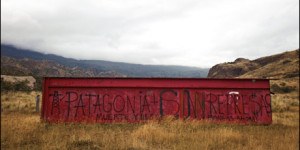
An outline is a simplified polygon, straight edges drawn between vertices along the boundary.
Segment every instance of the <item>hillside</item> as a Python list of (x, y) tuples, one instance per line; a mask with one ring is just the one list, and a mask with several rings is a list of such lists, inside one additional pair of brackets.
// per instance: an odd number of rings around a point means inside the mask
[(98, 70), (98, 72), (104, 72), (115, 71), (128, 76), (143, 77), (206, 77), (208, 72), (208, 68), (189, 67), (183, 66), (179, 66), (157, 65), (150, 65), (132, 64), (128, 63), (114, 62), (99, 60), (78, 60), (69, 58), (65, 58), (60, 56), (49, 54), (44, 54), (25, 49), (16, 48), (12, 46), (8, 45), (1, 45), (1, 55), (6, 56), (17, 59), (21, 59), (28, 58), (34, 60), (38, 60), (42, 61), (46, 60), (50, 60), (70, 68), (78, 67), (84, 69), (88, 70), (90, 68), (94, 68)]
[(21, 59), (17, 59), (5, 56), (1, 56), (1, 74), (6, 75), (29, 75), (47, 77), (45, 76), (66, 77), (108, 77), (126, 77), (126, 75), (121, 74), (115, 71), (104, 72), (100, 72), (96, 69), (94, 68), (84, 69), (77, 67), (70, 68), (66, 66), (60, 64), (54, 61), (50, 60), (34, 60), (26, 58)]
[(237, 59), (233, 62), (229, 62), (215, 65), (209, 70), (208, 77), (213, 78), (235, 77), (248, 78), (275, 78), (279, 79), (284, 78), (291, 78), (299, 76), (299, 49), (282, 53), (264, 57), (253, 60), (250, 60), (242, 58)]
[(280, 79), (298, 77), (299, 75), (299, 50), (300, 49), (296, 50), (279, 54), (266, 57), (263, 57), (255, 60), (256, 63), (260, 64), (261, 67), (259, 67), (240, 76), (239, 77), (247, 78), (254, 77), (260, 78), (264, 78), (268, 77), (269, 78)]

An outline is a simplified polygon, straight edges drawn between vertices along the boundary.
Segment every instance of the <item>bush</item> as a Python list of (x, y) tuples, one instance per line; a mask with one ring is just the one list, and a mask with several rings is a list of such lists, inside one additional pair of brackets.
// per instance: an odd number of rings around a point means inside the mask
[(299, 73), (297, 72), (296, 72), (289, 74), (285, 75), (285, 78), (291, 78), (299, 76)]
[(297, 88), (294, 86), (285, 86), (285, 84), (280, 84), (283, 86), (276, 85), (278, 84), (274, 84), (270, 86), (272, 87), (271, 88), (272, 92), (279, 93), (289, 93), (295, 90)]
[(291, 60), (287, 60), (283, 61), (283, 64), (286, 64), (291, 62)]
[(27, 80), (24, 81), (10, 82), (2, 80), (1, 83), (1, 91), (20, 91), (29, 92), (33, 89), (32, 88), (28, 86), (29, 81)]
[(1, 91), (10, 91), (14, 89), (14, 86), (12, 82), (3, 81), (2, 79), (1, 84)]
[(279, 84), (282, 86), (285, 86), (286, 84), (287, 83), (283, 82)]
[(36, 82), (34, 86), (34, 90), (38, 91), (42, 91), (43, 87), (43, 77), (38, 76), (34, 76), (34, 77), (36, 80)]

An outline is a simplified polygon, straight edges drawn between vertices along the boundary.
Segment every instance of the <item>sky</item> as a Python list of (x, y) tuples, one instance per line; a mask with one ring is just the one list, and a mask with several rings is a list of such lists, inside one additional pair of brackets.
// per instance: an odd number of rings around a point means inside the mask
[(299, 49), (299, 0), (125, 0), (28, 0), (1, 0), (1, 44), (8, 44), (47, 54), (53, 54), (81, 60), (102, 60), (142, 64), (191, 66), (207, 68), (219, 63), (231, 62), (238, 58), (254, 59), (265, 56), (292, 50)]

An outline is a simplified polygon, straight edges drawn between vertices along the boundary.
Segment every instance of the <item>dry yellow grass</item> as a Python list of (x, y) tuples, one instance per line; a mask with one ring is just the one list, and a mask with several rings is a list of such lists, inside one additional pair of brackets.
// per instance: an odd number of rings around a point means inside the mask
[[(160, 123), (153, 121), (143, 124), (128, 124), (124, 123), (104, 124), (50, 124), (41, 122), (39, 113), (34, 113), (35, 107), (30, 104), (35, 104), (35, 94), (41, 93), (32, 93), (28, 94), (20, 93), (8, 93), (1, 96), (1, 100), (3, 109), (1, 115), (1, 148), (6, 149), (132, 149), (226, 149), (259, 149), (263, 150), (268, 149), (290, 149), (292, 150), (299, 149), (299, 109), (293, 111), (289, 110), (277, 111), (273, 112), (273, 124), (267, 126), (257, 125), (212, 124), (210, 121), (202, 121), (188, 120), (186, 121), (178, 120), (168, 117)], [(14, 109), (15, 107), (5, 108), (9, 105), (11, 105), (19, 100), (26, 101), (25, 106), (28, 102), (28, 109)]]
[(36, 110), (36, 96), (39, 95), (40, 95), (40, 107), (38, 108), (41, 108), (42, 93), (40, 92), (33, 91), (33, 92), (28, 93), (16, 91), (15, 92), (9, 91), (11, 92), (2, 92), (1, 95), (1, 111), (4, 112), (35, 112)]

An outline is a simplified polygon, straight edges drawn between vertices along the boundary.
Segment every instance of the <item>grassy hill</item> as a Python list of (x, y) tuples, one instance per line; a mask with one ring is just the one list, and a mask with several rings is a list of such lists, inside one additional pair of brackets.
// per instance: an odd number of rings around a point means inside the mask
[(257, 78), (290, 78), (299, 76), (299, 49), (282, 53), (264, 57), (253, 60), (243, 59), (245, 58), (239, 58), (232, 62), (228, 62), (220, 64), (215, 65), (209, 70), (208, 77), (214, 78), (231, 77)]
[(299, 50), (300, 49), (296, 50), (279, 54), (266, 57), (263, 57), (255, 60), (253, 61), (261, 66), (244, 74), (239, 76), (239, 77), (250, 78), (254, 77), (257, 78), (284, 79), (298, 77), (299, 75)]

